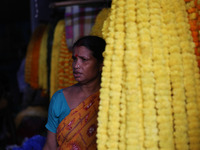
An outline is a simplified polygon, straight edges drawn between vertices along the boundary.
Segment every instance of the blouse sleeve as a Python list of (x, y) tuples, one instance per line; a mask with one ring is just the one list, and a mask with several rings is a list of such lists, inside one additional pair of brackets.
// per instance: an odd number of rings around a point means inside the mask
[(58, 117), (56, 115), (56, 111), (55, 113), (56, 109), (56, 103), (55, 105), (56, 100), (56, 96), (54, 94), (53, 97), (51, 99), (48, 110), (48, 117), (47, 124), (45, 126), (48, 130), (54, 133), (56, 133), (57, 126), (58, 122)]
[(63, 93), (62, 90), (57, 91), (52, 97), (49, 105), (48, 113), (48, 117), (47, 124), (45, 126), (48, 130), (54, 133), (56, 133), (57, 128), (61, 121), (70, 113), (70, 109), (67, 103)]

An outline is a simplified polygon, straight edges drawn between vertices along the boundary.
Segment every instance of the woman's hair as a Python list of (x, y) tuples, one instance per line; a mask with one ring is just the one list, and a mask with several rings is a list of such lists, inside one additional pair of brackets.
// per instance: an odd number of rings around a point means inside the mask
[(97, 36), (85, 36), (77, 40), (74, 44), (72, 48), (75, 49), (73, 48), (83, 46), (85, 47), (93, 52), (93, 56), (99, 61), (102, 62), (103, 60), (103, 58), (102, 53), (104, 52), (106, 44), (105, 40)]

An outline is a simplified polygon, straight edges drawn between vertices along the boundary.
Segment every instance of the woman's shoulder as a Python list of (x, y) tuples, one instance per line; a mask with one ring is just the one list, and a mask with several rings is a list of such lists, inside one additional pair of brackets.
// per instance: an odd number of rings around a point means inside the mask
[(51, 99), (50, 106), (50, 108), (51, 106), (54, 111), (55, 109), (57, 113), (56, 114), (60, 112), (60, 111), (64, 109), (64, 111), (67, 106), (67, 108), (69, 107), (65, 97), (63, 93), (63, 89), (56, 91), (53, 95)]
[(51, 99), (51, 102), (54, 103), (59, 103), (66, 100), (65, 99), (65, 98), (63, 94), (63, 89), (59, 89), (61, 90), (56, 91), (53, 95)]

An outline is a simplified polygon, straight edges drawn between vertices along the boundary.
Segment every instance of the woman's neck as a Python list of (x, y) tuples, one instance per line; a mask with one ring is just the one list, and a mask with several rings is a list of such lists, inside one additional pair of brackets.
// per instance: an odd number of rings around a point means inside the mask
[(82, 92), (86, 95), (90, 95), (97, 92), (98, 90), (99, 92), (100, 86), (100, 81), (96, 81), (98, 80), (95, 81), (91, 83), (83, 84), (79, 83), (77, 84), (79, 87), (81, 92)]

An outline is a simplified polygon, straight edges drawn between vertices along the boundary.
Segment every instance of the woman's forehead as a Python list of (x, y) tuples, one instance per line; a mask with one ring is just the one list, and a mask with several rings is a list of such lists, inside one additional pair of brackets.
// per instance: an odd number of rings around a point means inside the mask
[(73, 54), (75, 57), (80, 56), (91, 56), (92, 55), (92, 51), (87, 48), (84, 46), (78, 46), (80, 47), (75, 47), (73, 50)]

